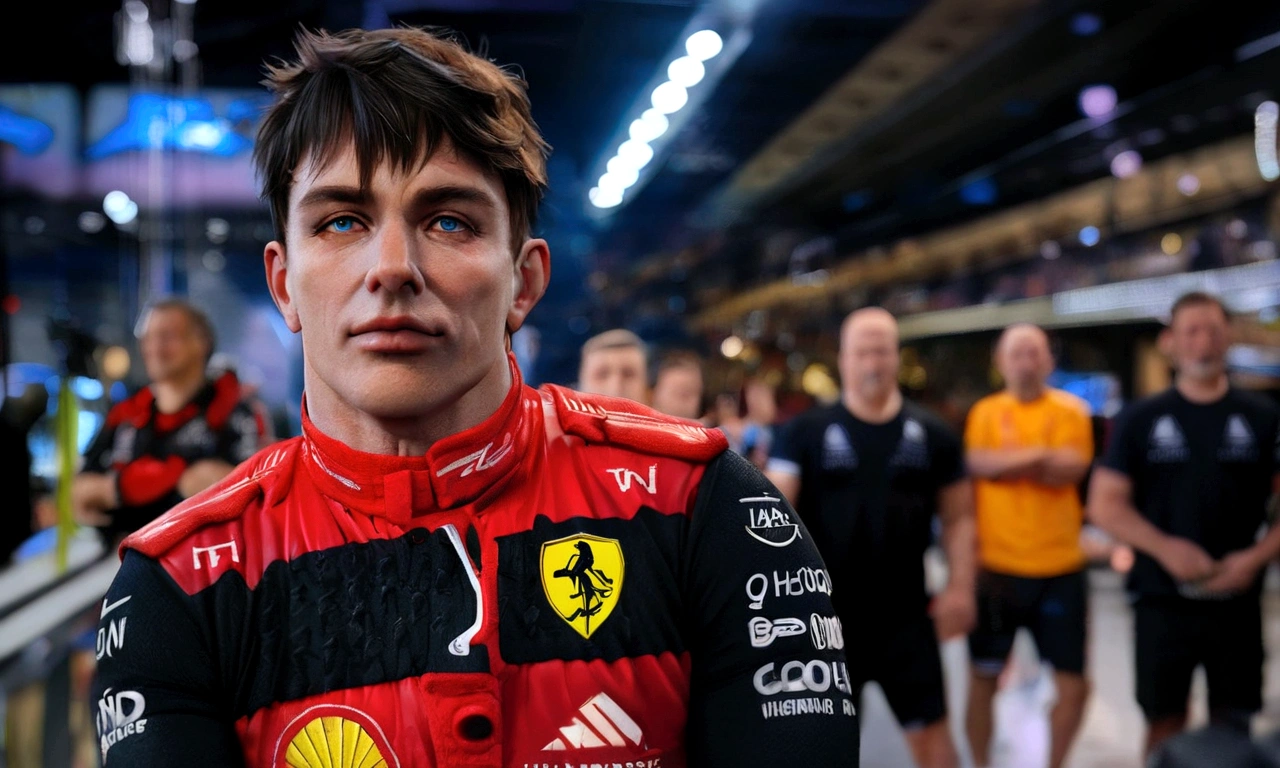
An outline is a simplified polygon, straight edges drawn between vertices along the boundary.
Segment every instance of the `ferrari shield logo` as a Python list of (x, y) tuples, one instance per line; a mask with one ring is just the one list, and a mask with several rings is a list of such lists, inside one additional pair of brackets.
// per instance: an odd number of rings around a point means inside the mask
[(624, 558), (621, 546), (617, 540), (582, 534), (571, 536), (542, 544), (540, 565), (543, 588), (549, 603), (570, 626), (586, 639), (611, 615), (616, 606), (623, 586)]

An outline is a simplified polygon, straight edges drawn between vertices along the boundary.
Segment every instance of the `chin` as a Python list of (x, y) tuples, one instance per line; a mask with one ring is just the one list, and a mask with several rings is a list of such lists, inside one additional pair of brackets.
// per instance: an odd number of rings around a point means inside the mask
[(460, 397), (465, 389), (454, 382), (455, 377), (450, 376), (445, 380), (422, 371), (401, 370), (375, 371), (350, 381), (342, 394), (344, 399), (355, 408), (376, 418), (387, 419), (413, 418), (423, 416), (439, 410)]

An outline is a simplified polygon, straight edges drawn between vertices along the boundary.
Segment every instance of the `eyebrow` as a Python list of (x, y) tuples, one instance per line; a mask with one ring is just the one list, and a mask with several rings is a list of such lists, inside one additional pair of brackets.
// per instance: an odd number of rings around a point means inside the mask
[[(446, 185), (419, 190), (412, 198), (412, 206), (420, 208), (431, 207), (449, 203), (468, 203), (480, 205), (490, 209), (497, 209), (498, 205), (491, 194), (476, 187), (461, 185)], [(370, 203), (373, 196), (368, 190), (356, 186), (338, 185), (328, 185), (311, 188), (299, 201), (298, 208), (305, 209), (320, 205), (332, 203), (363, 205)]]

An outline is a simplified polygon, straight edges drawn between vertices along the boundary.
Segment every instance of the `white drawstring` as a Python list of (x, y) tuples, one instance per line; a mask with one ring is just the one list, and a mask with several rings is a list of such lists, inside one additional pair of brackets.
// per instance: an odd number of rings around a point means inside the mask
[(480, 630), (484, 614), (481, 588), (457, 528), (452, 524), (447, 524), (442, 527), (446, 532), (465, 569), (470, 583), (475, 593), (477, 605), (475, 621), (470, 627), (452, 641), (449, 646), (450, 653), (456, 656), (465, 656), (469, 655), (471, 641)]

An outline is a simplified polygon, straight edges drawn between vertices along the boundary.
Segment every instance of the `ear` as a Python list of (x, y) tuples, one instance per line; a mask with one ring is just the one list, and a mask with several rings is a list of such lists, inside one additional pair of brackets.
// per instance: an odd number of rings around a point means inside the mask
[(549, 247), (544, 239), (529, 239), (522, 247), (520, 254), (514, 263), (512, 302), (507, 314), (506, 325), (508, 333), (513, 333), (521, 327), (528, 315), (544, 294), (549, 283), (550, 273), (550, 260)]
[(283, 317), (288, 328), (295, 333), (300, 332), (301, 326), (297, 309), (292, 300), (288, 285), (288, 268), (284, 243), (272, 240), (264, 247), (264, 266), (268, 288), (277, 307)]
[(1166, 325), (1159, 333), (1156, 340), (1156, 346), (1157, 350), (1169, 363), (1173, 363), (1174, 359), (1173, 340), (1172, 329)]

